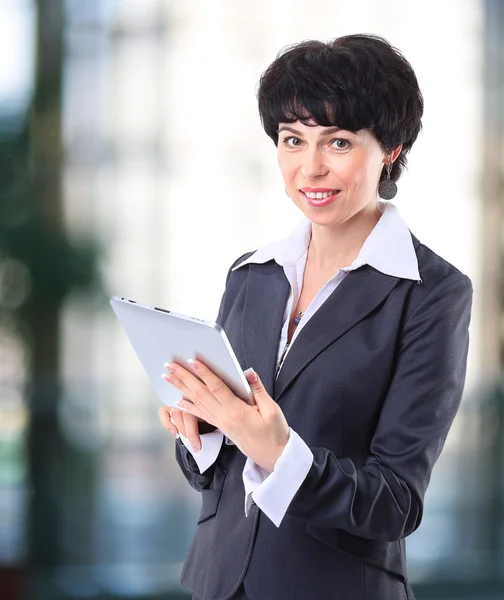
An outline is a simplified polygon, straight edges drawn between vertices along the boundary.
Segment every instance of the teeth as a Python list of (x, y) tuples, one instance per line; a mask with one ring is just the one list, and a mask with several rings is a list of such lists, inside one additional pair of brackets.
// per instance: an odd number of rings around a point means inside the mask
[(305, 194), (308, 198), (315, 199), (325, 199), (330, 196), (336, 193), (338, 191), (336, 190), (329, 192), (305, 192)]

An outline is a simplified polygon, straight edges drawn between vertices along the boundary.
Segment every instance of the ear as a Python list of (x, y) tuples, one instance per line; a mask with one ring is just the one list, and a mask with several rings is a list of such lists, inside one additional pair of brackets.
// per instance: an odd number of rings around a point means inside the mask
[(384, 161), (385, 164), (389, 162), (395, 162), (395, 161), (399, 155), (402, 149), (402, 143), (401, 145), (394, 149), (391, 154), (388, 155)]

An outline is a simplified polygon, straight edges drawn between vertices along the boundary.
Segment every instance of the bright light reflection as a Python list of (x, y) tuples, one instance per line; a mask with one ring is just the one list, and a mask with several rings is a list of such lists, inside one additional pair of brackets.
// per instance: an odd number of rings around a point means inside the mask
[(33, 3), (29, 0), (2, 0), (0, 7), (0, 112), (2, 112), (2, 105), (13, 105), (18, 106), (27, 103), (32, 88), (34, 65), (34, 10)]

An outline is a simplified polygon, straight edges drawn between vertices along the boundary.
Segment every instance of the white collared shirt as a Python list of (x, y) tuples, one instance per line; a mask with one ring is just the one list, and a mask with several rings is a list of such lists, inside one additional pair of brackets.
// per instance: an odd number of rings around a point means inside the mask
[[(293, 306), (297, 305), (301, 292), (311, 234), (311, 222), (305, 217), (292, 233), (285, 238), (262, 247), (232, 270), (238, 269), (248, 264), (260, 264), (273, 260), (283, 268), (291, 288), (284, 314), (277, 355), (277, 364), (283, 361), (304, 326), (350, 272), (366, 264), (388, 275), (421, 282), (416, 254), (410, 232), (395, 205), (389, 202), (380, 202), (381, 217), (365, 241), (359, 253), (351, 265), (342, 268), (324, 284), (308, 306), (295, 330), (290, 343), (287, 348), (288, 327)], [(306, 477), (313, 461), (313, 453), (296, 432), (291, 429), (289, 440), (272, 473), (266, 471), (247, 458), (243, 472), (243, 479), (245, 491), (245, 515), (254, 501), (278, 528), (291, 501)], [(197, 454), (183, 435), (179, 436), (194, 458), (201, 473), (214, 463), (220, 450), (224, 436), (220, 430), (202, 436), (202, 449)]]

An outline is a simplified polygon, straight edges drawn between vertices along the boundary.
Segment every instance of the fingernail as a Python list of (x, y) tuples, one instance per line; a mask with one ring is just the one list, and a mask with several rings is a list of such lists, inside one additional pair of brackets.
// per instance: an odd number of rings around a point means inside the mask
[(173, 430), (169, 429), (171, 430), (169, 430), (171, 434), (176, 437), (177, 435), (177, 431)]
[(200, 445), (194, 444), (192, 446), (195, 452), (198, 453), (201, 449)]
[(195, 360), (195, 359), (192, 358), (187, 360), (188, 364), (192, 366), (192, 367), (196, 369), (197, 368), (197, 364)]
[(173, 382), (173, 378), (171, 374), (161, 374), (161, 378), (166, 381), (171, 382)]
[(251, 383), (256, 382), (258, 379), (258, 377), (253, 368), (248, 368), (244, 373), (246, 377), (248, 382)]

